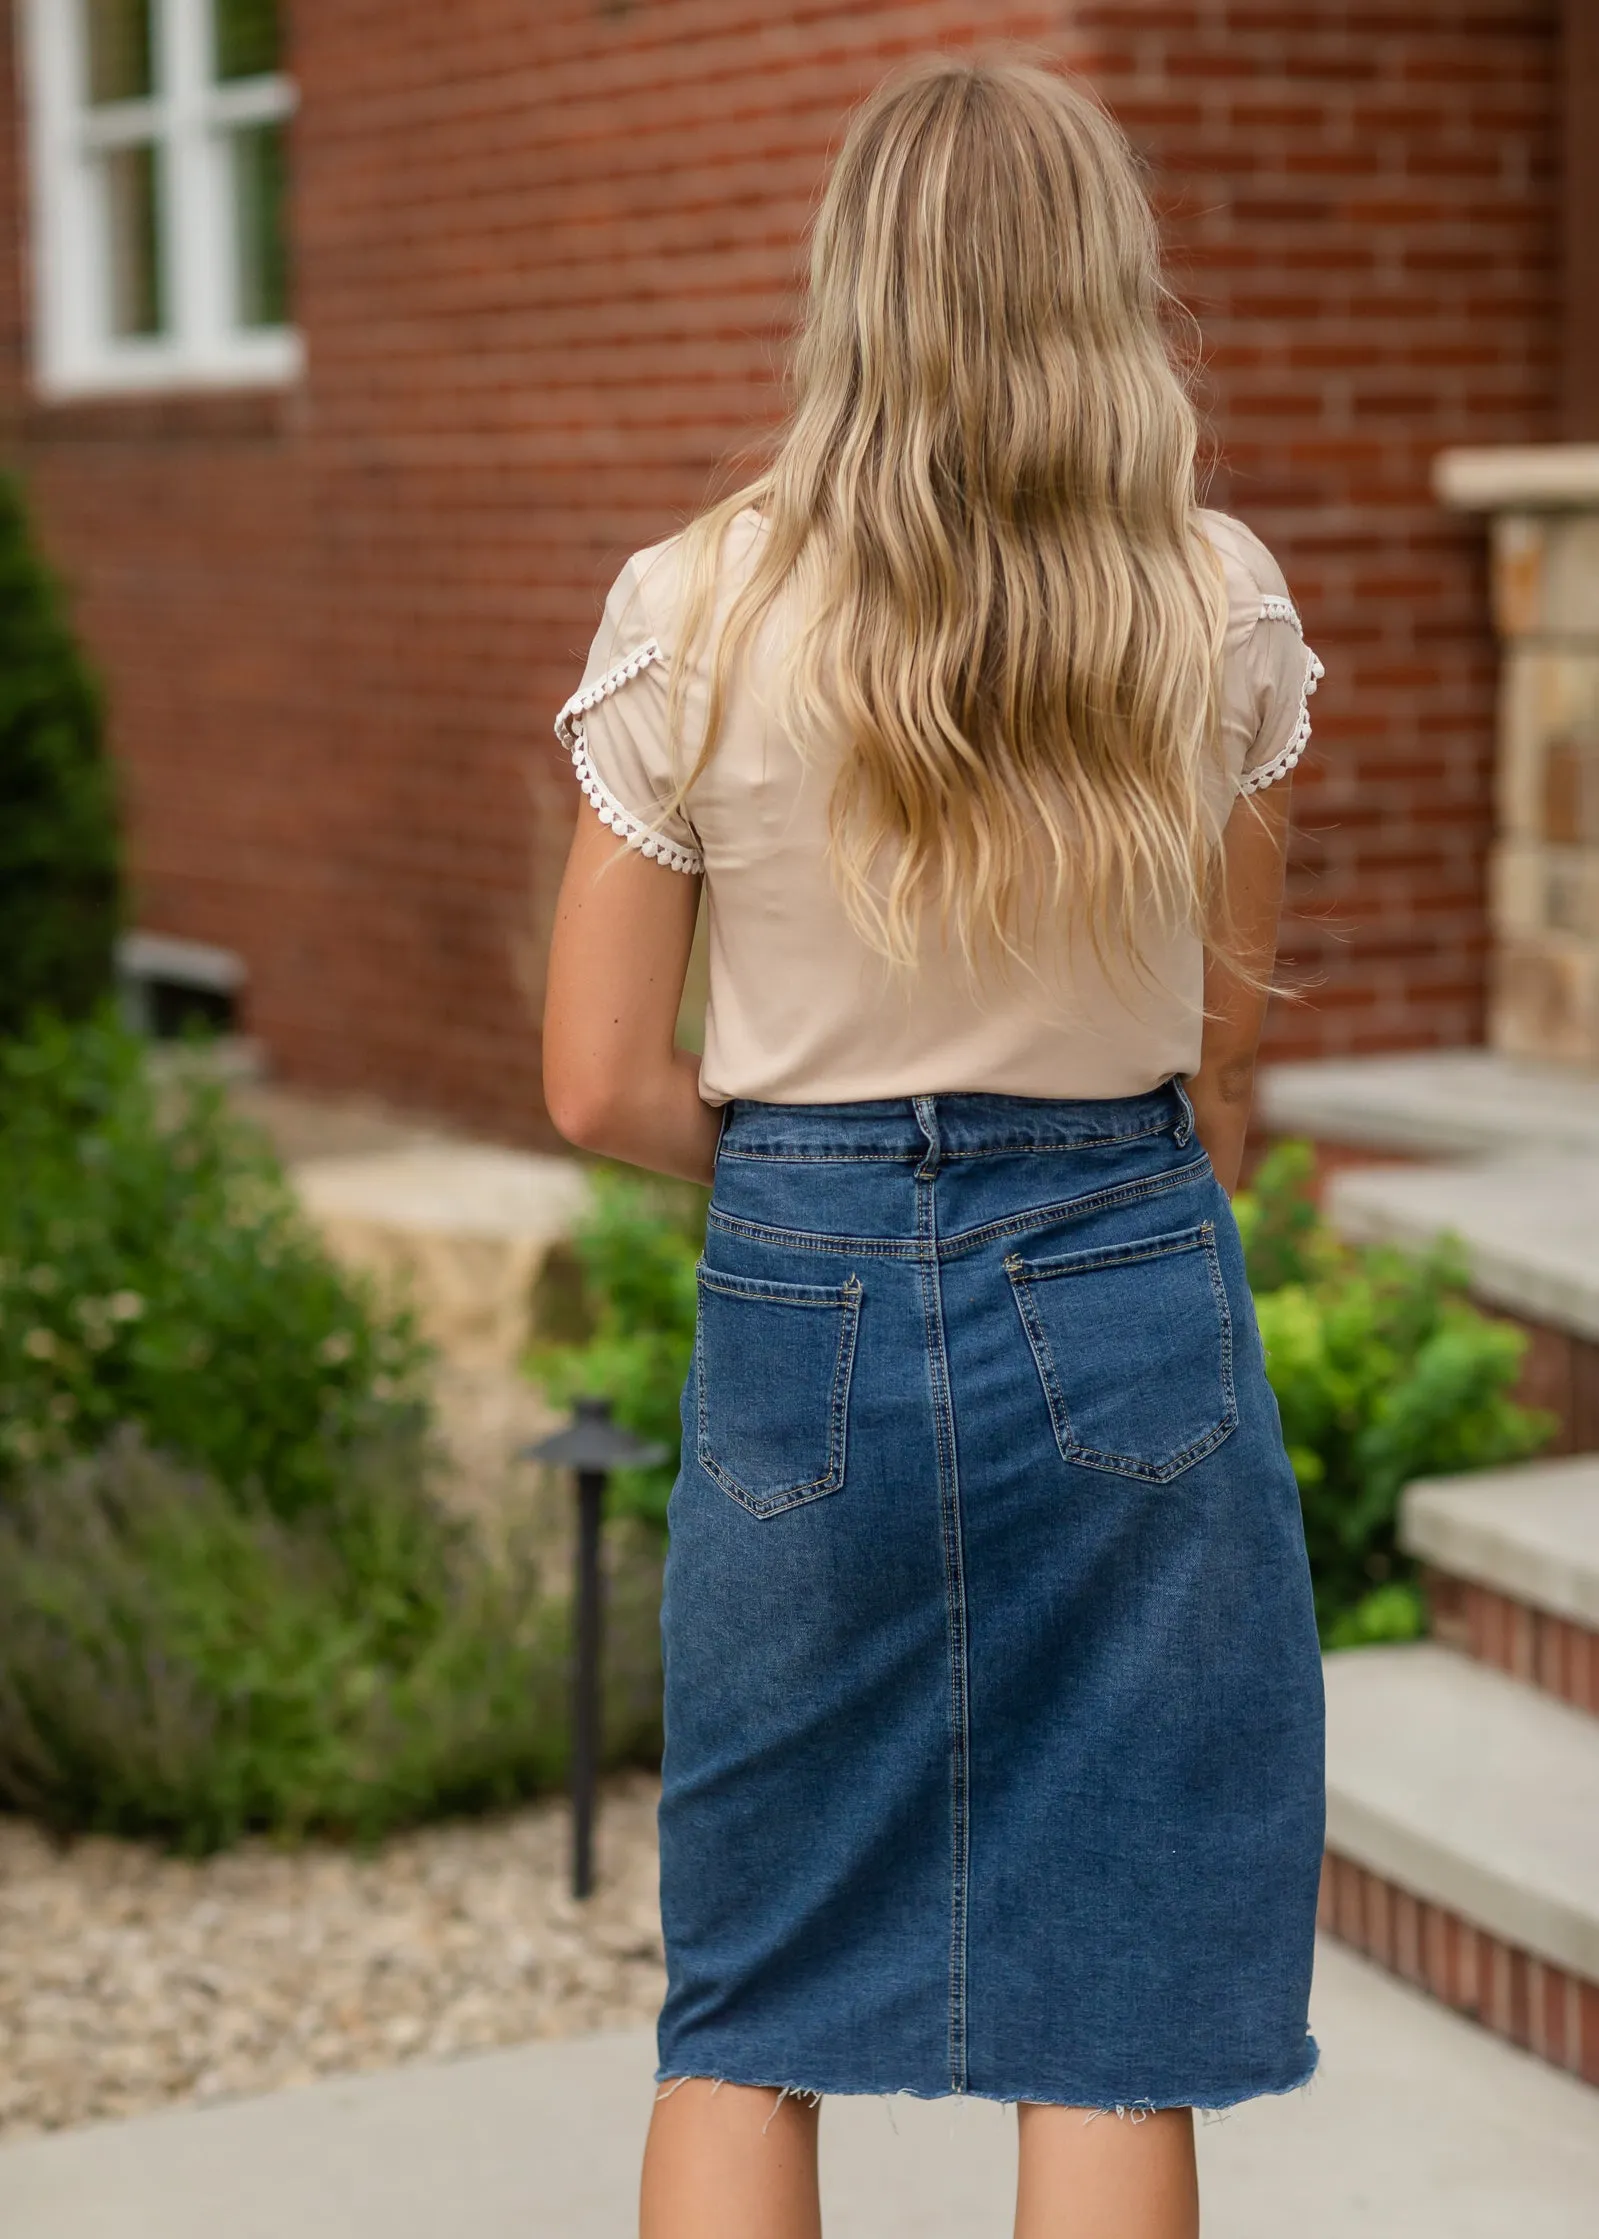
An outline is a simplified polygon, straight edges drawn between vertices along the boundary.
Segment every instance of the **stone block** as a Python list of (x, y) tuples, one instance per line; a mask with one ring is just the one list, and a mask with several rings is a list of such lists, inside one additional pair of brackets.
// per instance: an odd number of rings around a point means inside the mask
[(1577, 511), (1545, 514), (1505, 513), (1495, 521), (1492, 545), (1493, 600), (1497, 629), (1507, 641), (1548, 638), (1599, 640), (1599, 514)]
[(1490, 920), (1499, 936), (1537, 936), (1547, 924), (1545, 897), (1545, 850), (1534, 840), (1516, 838), (1499, 841), (1491, 851), (1489, 868)]
[(1570, 731), (1550, 737), (1544, 746), (1542, 774), (1542, 836), (1553, 843), (1580, 846), (1599, 846), (1599, 729), (1584, 731)]
[(1500, 638), (1510, 641), (1539, 635), (1544, 606), (1545, 520), (1541, 515), (1501, 513), (1493, 521), (1491, 544), (1491, 587), (1495, 625)]
[[(1599, 643), (1590, 652), (1524, 642), (1507, 644), (1501, 680), (1497, 777), (1497, 820), (1502, 834), (1527, 838), (1547, 836), (1551, 812), (1568, 824), (1573, 816), (1599, 815), (1599, 775), (1587, 776), (1588, 757), (1599, 752)], [(1548, 768), (1551, 748), (1558, 744), (1570, 765), (1552, 778)]]
[(1552, 932), (1567, 933), (1599, 949), (1599, 847), (1548, 849), (1545, 860), (1544, 908), (1546, 924)]
[(1490, 868), (1491, 921), (1500, 935), (1536, 937), (1547, 932), (1566, 933), (1585, 943), (1599, 944), (1599, 848), (1554, 847), (1521, 840), (1501, 841), (1492, 853)]
[(1575, 511), (1546, 518), (1542, 582), (1543, 609), (1540, 626), (1547, 635), (1599, 641), (1599, 512)]
[(1563, 933), (1503, 935), (1494, 960), (1490, 1001), (1490, 1039), (1494, 1048), (1509, 1055), (1586, 1064), (1599, 1063), (1599, 948)]

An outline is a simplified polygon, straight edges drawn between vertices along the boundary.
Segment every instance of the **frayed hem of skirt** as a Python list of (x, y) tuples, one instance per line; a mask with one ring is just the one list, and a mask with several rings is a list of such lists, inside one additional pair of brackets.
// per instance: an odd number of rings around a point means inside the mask
[(928, 2101), (964, 2098), (1004, 2105), (1047, 2105), (1081, 2109), (1087, 2115), (1111, 2114), (1138, 2122), (1154, 2113), (1183, 2108), (1218, 2115), (1260, 2098), (1286, 2096), (1310, 2086), (1316, 2076), (1321, 2052), (1314, 2038), (1306, 2036), (1307, 2062), (1293, 2077), (1278, 2083), (1259, 2083), (1232, 2090), (1194, 2092), (1132, 2098), (1107, 2098), (1091, 2091), (1075, 2092), (1058, 2089), (1001, 2091), (954, 2087), (932, 2090), (910, 2085), (781, 2080), (766, 2076), (673, 2069), (659, 2069), (654, 2079), (660, 2099), (692, 2080), (775, 2092), (778, 2106), (791, 2096), (815, 2105), (824, 2097), (907, 2097)]

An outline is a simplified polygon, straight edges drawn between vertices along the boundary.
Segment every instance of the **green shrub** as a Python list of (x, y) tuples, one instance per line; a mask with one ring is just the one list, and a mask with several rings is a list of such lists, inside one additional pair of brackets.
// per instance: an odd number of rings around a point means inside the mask
[[(42, 1016), (0, 1051), (0, 1736), (0, 1807), (28, 1810), (54, 1826), (139, 1833), (203, 1851), (253, 1829), (374, 1836), (407, 1820), (512, 1801), (563, 1777), (567, 1750), (566, 1603), (545, 1592), (528, 1533), (506, 1518), (490, 1539), (439, 1505), (429, 1422), (426, 1354), (407, 1315), (385, 1310), (329, 1257), (298, 1209), (274, 1160), (195, 1063), (154, 1089), (142, 1045), (106, 1015), (73, 1026)], [(612, 1529), (607, 1735), (611, 1761), (659, 1753), (658, 1537)]]
[(88, 1013), (110, 990), (120, 905), (116, 811), (111, 773), (104, 751), (99, 697), (66, 622), (58, 590), (34, 549), (21, 491), (10, 477), (0, 476), (0, 1039), (19, 1031), (36, 1008), (76, 1016)]
[(76, 1026), (41, 1018), (24, 1037), (0, 1045), (0, 1503), (21, 1472), (100, 1447), (119, 1426), (137, 1425), (153, 1447), (190, 1461), (235, 1494), (252, 1489), (284, 1518), (332, 1496), (349, 1443), (414, 1422), (423, 1405), (425, 1355), (407, 1315), (379, 1310), (365, 1287), (333, 1263), (306, 1222), (265, 1145), (225, 1112), (221, 1091), (191, 1067), (161, 1110), (139, 1041), (105, 1015)]
[(1523, 1458), (1547, 1443), (1554, 1421), (1512, 1399), (1526, 1340), (1517, 1329), (1480, 1313), (1466, 1297), (1466, 1270), (1457, 1248), (1447, 1243), (1424, 1255), (1342, 1246), (1316, 1217), (1308, 1193), (1313, 1161), (1308, 1146), (1291, 1144), (1274, 1149), (1236, 1203), (1268, 1365), (1301, 1495), (1319, 1620), (1328, 1645), (1410, 1637), (1424, 1626), (1412, 1567), (1396, 1547), (1399, 1493), (1414, 1478), (1466, 1471)]
[(617, 1169), (597, 1168), (592, 1177), (592, 1207), (573, 1239), (582, 1279), (577, 1318), (587, 1329), (577, 1341), (536, 1348), (530, 1369), (557, 1406), (586, 1395), (610, 1399), (618, 1423), (665, 1447), (670, 1459), (653, 1469), (617, 1471), (612, 1481), (612, 1510), (664, 1530), (667, 1502), (677, 1470), (680, 1438), (679, 1400), (693, 1350), (696, 1304), (696, 1264), (703, 1239), (706, 1193), (683, 1185), (653, 1182)]
[[(291, 1523), (158, 1456), (126, 1432), (99, 1454), (22, 1480), (0, 1517), (0, 1806), (26, 1810), (54, 1827), (153, 1836), (190, 1851), (209, 1850), (255, 1828), (293, 1837), (317, 1830), (368, 1839), (426, 1815), (504, 1805), (563, 1777), (566, 1757), (565, 1609), (546, 1600), (515, 1534), (493, 1558), (474, 1531), (436, 1505), (422, 1447), (413, 1437), (365, 1438), (349, 1451), (331, 1500)], [(659, 1746), (653, 1578), (635, 1581), (614, 1614), (608, 1734), (612, 1761)]]
[(1422, 1637), (1428, 1629), (1428, 1613), (1420, 1585), (1412, 1578), (1395, 1578), (1364, 1593), (1354, 1605), (1331, 1617), (1323, 1626), (1323, 1645), (1331, 1650), (1407, 1642)]

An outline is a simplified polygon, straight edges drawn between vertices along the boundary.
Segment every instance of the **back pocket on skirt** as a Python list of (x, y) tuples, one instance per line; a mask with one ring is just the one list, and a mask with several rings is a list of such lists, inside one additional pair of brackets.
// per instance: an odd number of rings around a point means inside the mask
[(1159, 1485), (1169, 1482), (1217, 1448), (1237, 1425), (1230, 1315), (1212, 1222), (1183, 1231), (1045, 1260), (1008, 1256), (1005, 1265), (1047, 1402), (1059, 1450), (1066, 1461)]
[(699, 1463), (719, 1486), (753, 1514), (764, 1518), (839, 1490), (844, 1481), (848, 1400), (862, 1289), (854, 1276), (838, 1287), (812, 1286), (735, 1276), (708, 1269), (702, 1262), (698, 1270), (697, 1386)]

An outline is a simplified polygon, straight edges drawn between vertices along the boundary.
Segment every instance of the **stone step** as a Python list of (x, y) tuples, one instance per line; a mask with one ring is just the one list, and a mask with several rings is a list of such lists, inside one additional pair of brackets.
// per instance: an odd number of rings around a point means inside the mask
[(1348, 1651), (1328, 1658), (1328, 1866), (1323, 1889), (1323, 1926), (1510, 2039), (1599, 2085), (1599, 1726), (1578, 1712), (1440, 1646), (1427, 1644)]
[(1273, 1065), (1262, 1070), (1257, 1101), (1258, 1118), (1273, 1134), (1304, 1135), (1320, 1143), (1415, 1158), (1476, 1158), (1542, 1151), (1599, 1158), (1599, 1074), (1584, 1068), (1516, 1058), (1481, 1047)]
[(1391, 1243), (1422, 1250), (1443, 1234), (1454, 1234), (1465, 1248), (1476, 1296), (1528, 1322), (1599, 1343), (1599, 1157), (1549, 1156), (1461, 1166), (1376, 1166), (1343, 1170), (1328, 1178), (1327, 1215), (1341, 1236), (1354, 1243)]
[[(1557, 1444), (1568, 1453), (1599, 1447), (1599, 1071), (1472, 1048), (1269, 1067), (1262, 1075), (1257, 1111), (1268, 1131), (1310, 1136), (1320, 1149), (1324, 1207), (1335, 1228), (1353, 1243), (1389, 1243), (1420, 1250), (1448, 1231), (1466, 1245), (1475, 1292), (1484, 1305), (1522, 1320), (1530, 1339), (1519, 1396), (1557, 1416)], [(1408, 1160), (1399, 1166), (1378, 1163), (1384, 1155)]]
[(1400, 1518), (1400, 1545), (1427, 1565), (1434, 1638), (1590, 1713), (1599, 1714), (1599, 1454), (1578, 1456), (1414, 1484), (1405, 1491)]

